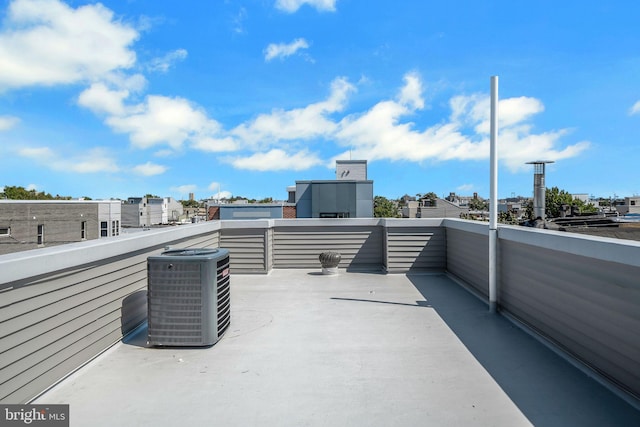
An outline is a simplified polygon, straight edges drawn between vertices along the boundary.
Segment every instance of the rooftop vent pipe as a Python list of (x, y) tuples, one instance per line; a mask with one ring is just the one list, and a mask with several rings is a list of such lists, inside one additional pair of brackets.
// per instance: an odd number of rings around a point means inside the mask
[(545, 197), (545, 193), (546, 189), (545, 184), (545, 164), (550, 163), (554, 163), (553, 161), (543, 160), (536, 160), (538, 161), (527, 162), (527, 164), (534, 164), (534, 188), (533, 211), (533, 219), (537, 219), (539, 218), (543, 220), (546, 218), (545, 211), (546, 204)]

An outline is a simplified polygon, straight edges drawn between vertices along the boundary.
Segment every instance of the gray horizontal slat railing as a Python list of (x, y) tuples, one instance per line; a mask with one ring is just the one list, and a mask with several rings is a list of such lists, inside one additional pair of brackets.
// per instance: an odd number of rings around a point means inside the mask
[(445, 219), (444, 223), (446, 228), (446, 252), (447, 272), (459, 279), (488, 299), (489, 275), (488, 240), (488, 224), (476, 221)]
[(230, 258), (230, 269), (232, 273), (241, 274), (253, 273), (264, 274), (268, 273), (269, 269), (268, 260), (268, 253), (270, 249), (268, 237), (266, 233), (271, 227), (271, 222), (268, 220), (230, 220), (228, 221), (223, 221), (220, 238), (220, 246), (229, 250)]
[(640, 242), (618, 240), (567, 233), (511, 227), (499, 228), (500, 264), (499, 302), (500, 307), (572, 355), (636, 396), (640, 396)]
[(0, 269), (3, 273), (0, 286), (0, 401), (4, 403), (22, 403), (28, 401), (77, 368), (116, 342), (146, 318), (146, 261), (148, 255), (160, 253), (165, 246), (184, 247), (218, 247), (220, 223), (200, 224), (138, 233), (113, 239), (91, 241), (0, 256)]
[[(350, 219), (346, 220), (284, 219), (280, 220), (218, 221), (141, 233), (134, 235), (0, 256), (0, 397), (0, 401), (8, 403), (26, 402), (116, 342), (127, 332), (143, 321), (146, 315), (146, 258), (166, 247), (226, 247), (231, 251), (232, 273), (267, 273), (273, 268), (320, 268), (318, 254), (328, 250), (341, 252), (341, 269), (385, 270), (389, 272), (446, 271), (486, 297), (488, 290), (488, 227), (486, 223), (449, 219)], [(640, 396), (640, 258), (640, 243), (501, 225), (498, 232), (499, 254), (499, 305), (502, 311), (514, 317), (630, 392)]]
[(382, 251), (383, 243), (383, 235), (379, 219), (359, 219), (331, 220), (318, 219), (314, 220), (275, 220), (273, 230), (273, 268), (320, 268), (319, 254), (326, 251), (335, 251), (341, 253), (340, 269), (355, 269), (378, 270), (382, 269), (383, 257)]
[(385, 224), (385, 258), (386, 262), (385, 268), (388, 273), (402, 273), (418, 271), (431, 271), (440, 272), (446, 270), (446, 232), (441, 219), (422, 219), (400, 220), (386, 219)]

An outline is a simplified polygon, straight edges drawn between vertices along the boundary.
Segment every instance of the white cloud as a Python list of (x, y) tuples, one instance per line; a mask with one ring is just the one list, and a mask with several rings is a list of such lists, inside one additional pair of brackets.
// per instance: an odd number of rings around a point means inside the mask
[(280, 43), (278, 44), (274, 43), (270, 43), (264, 51), (265, 57), (265, 61), (270, 61), (276, 58), (284, 59), (294, 54), (301, 49), (306, 49), (310, 46), (304, 38), (299, 38), (294, 40), (290, 43)]
[(506, 129), (500, 132), (498, 143), (498, 150), (500, 159), (505, 162), (506, 166), (513, 171), (526, 171), (530, 170), (530, 166), (524, 163), (542, 158), (556, 161), (577, 156), (586, 150), (590, 147), (590, 143), (586, 141), (581, 141), (563, 148), (559, 148), (561, 137), (570, 134), (568, 130), (564, 129), (536, 134), (530, 133), (528, 128), (523, 126)]
[(244, 27), (244, 22), (248, 16), (246, 8), (241, 7), (238, 12), (236, 16), (232, 19), (233, 31), (237, 34), (244, 34), (246, 31)]
[(233, 197), (233, 193), (229, 191), (220, 191), (222, 192), (217, 192), (211, 195), (211, 198), (214, 199), (220, 200), (223, 199), (231, 199), (229, 198)]
[(176, 193), (183, 194), (193, 193), (197, 190), (197, 186), (193, 184), (185, 184), (187, 185), (183, 185), (170, 188), (171, 191)]
[(519, 97), (515, 98), (510, 98), (499, 101), (498, 106), (499, 117), (498, 124), (499, 127), (508, 127), (530, 119), (531, 117), (544, 111), (544, 106), (540, 100), (528, 97)]
[(337, 0), (276, 0), (275, 5), (276, 8), (285, 12), (292, 13), (296, 12), (302, 5), (307, 4), (310, 6), (315, 8), (320, 11), (334, 11), (337, 9), (335, 7)]
[(135, 147), (144, 149), (160, 144), (167, 144), (174, 149), (178, 149), (188, 140), (202, 143), (202, 139), (216, 136), (220, 130), (220, 126), (215, 120), (209, 119), (203, 110), (186, 99), (178, 97), (168, 97), (149, 94), (144, 103), (128, 107), (124, 115), (110, 115), (105, 122), (117, 132), (129, 134), (130, 141)]
[(211, 198), (216, 199), (224, 199), (224, 198), (228, 199), (232, 197), (233, 193), (229, 191), (223, 191), (221, 190), (222, 186), (219, 182), (211, 182), (208, 187), (208, 190), (214, 191), (216, 192), (212, 194)]
[(286, 140), (307, 139), (330, 136), (336, 130), (337, 124), (327, 116), (331, 114), (341, 111), (345, 108), (349, 93), (355, 91), (355, 87), (344, 78), (337, 78), (332, 82), (330, 95), (326, 100), (301, 108), (289, 110), (275, 110), (268, 114), (262, 114), (250, 122), (244, 123), (233, 130), (232, 134), (249, 145), (262, 143)]
[(81, 106), (89, 109), (96, 114), (103, 114), (120, 115), (124, 114), (125, 110), (123, 102), (129, 95), (129, 91), (125, 90), (111, 90), (103, 83), (94, 83), (80, 94), (78, 98), (78, 104)]
[[(171, 150), (159, 150), (156, 155), (160, 157), (172, 154), (183, 146), (185, 142), (191, 142), (190, 147), (202, 151), (215, 152), (232, 151), (237, 149), (237, 143), (231, 136), (224, 134), (219, 123), (209, 118), (203, 109), (184, 98), (150, 95), (140, 104), (126, 104), (130, 91), (126, 89), (111, 89), (104, 83), (94, 83), (80, 94), (77, 103), (99, 115), (106, 115), (105, 123), (116, 132), (128, 134), (132, 145), (137, 148), (144, 149), (157, 145), (168, 144)], [(132, 78), (124, 82), (135, 88), (138, 84), (136, 79)]]
[(79, 6), (75, 9), (57, 0), (15, 0), (9, 6), (7, 16), (0, 37), (0, 88), (13, 88), (34, 85), (45, 85), (64, 84), (97, 79), (116, 70), (131, 68), (136, 60), (135, 52), (129, 48), (138, 38), (138, 32), (131, 27), (115, 19), (112, 11), (100, 4)]
[(223, 159), (228, 163), (232, 164), (235, 168), (260, 171), (276, 171), (289, 170), (298, 171), (308, 169), (314, 166), (322, 164), (322, 160), (315, 154), (305, 150), (295, 153), (288, 153), (280, 149), (273, 149), (267, 152), (259, 152), (247, 157), (238, 157)]
[(102, 81), (117, 90), (126, 90), (132, 93), (138, 93), (143, 91), (147, 85), (147, 81), (144, 75), (138, 73), (134, 74), (129, 74), (121, 72), (111, 72), (102, 77)]
[[(424, 105), (421, 94), (421, 83), (418, 74), (409, 73), (405, 78), (405, 85), (399, 92), (398, 101), (387, 100), (379, 102), (366, 112), (348, 116), (342, 119), (335, 134), (339, 143), (352, 148), (354, 156), (372, 161), (381, 159), (412, 161), (481, 160), (489, 157), (488, 125), (489, 107), (488, 97), (482, 95), (456, 96), (449, 101), (452, 112), (449, 121), (430, 126), (422, 130), (417, 129), (415, 123), (401, 121), (406, 115), (413, 114)], [(511, 170), (521, 169), (525, 161), (537, 158), (559, 159), (576, 156), (588, 148), (590, 143), (584, 141), (558, 149), (561, 137), (569, 133), (565, 129), (535, 134), (527, 121), (536, 114), (544, 110), (542, 103), (535, 98), (519, 97), (500, 101), (500, 119), (499, 156)]]
[[(489, 97), (483, 94), (459, 95), (449, 99), (451, 114), (446, 120), (422, 128), (406, 118), (420, 119), (419, 111), (425, 108), (424, 84), (418, 72), (409, 72), (403, 77), (404, 82), (393, 99), (381, 100), (364, 112), (338, 116), (346, 107), (349, 96), (357, 88), (344, 77), (337, 78), (332, 82), (329, 96), (324, 100), (289, 110), (277, 109), (244, 122), (230, 130), (225, 130), (200, 107), (183, 98), (149, 95), (139, 104), (127, 104), (129, 89), (110, 89), (106, 83), (95, 83), (79, 96), (78, 103), (98, 114), (106, 115), (105, 121), (114, 131), (128, 134), (133, 148), (146, 149), (159, 145), (168, 146), (156, 152), (164, 155), (188, 148), (211, 153), (247, 150), (241, 155), (220, 159), (239, 169), (264, 171), (303, 170), (327, 162), (313, 152), (309, 145), (328, 140), (349, 149), (353, 156), (371, 161), (382, 160), (420, 162), (424, 161), (481, 160), (489, 157), (488, 125), (489, 113)], [(500, 135), (499, 152), (501, 161), (513, 170), (525, 169), (524, 162), (538, 158), (557, 160), (577, 156), (589, 147), (589, 143), (585, 141), (562, 147), (561, 139), (570, 133), (565, 129), (534, 133), (531, 118), (545, 110), (540, 100), (528, 96), (500, 100)], [(333, 158), (344, 158), (344, 152)]]
[(399, 102), (404, 105), (406, 105), (410, 108), (418, 110), (424, 108), (424, 100), (422, 96), (423, 91), (421, 79), (417, 73), (412, 72), (407, 74), (404, 76), (405, 86), (401, 90), (399, 97)]
[[(450, 104), (452, 111), (451, 120), (466, 125), (473, 125), (476, 133), (483, 134), (489, 134), (490, 130), (490, 97), (483, 95), (476, 94), (468, 96), (457, 96), (451, 99)], [(499, 100), (498, 107), (498, 125), (499, 129), (511, 126), (529, 119), (535, 115), (544, 111), (544, 106), (538, 99), (527, 97), (518, 97)]]
[(48, 147), (26, 147), (18, 149), (18, 154), (21, 156), (31, 158), (35, 160), (46, 160), (50, 159), (54, 157), (54, 152)]
[(12, 116), (0, 116), (0, 131), (5, 131), (10, 129), (17, 125), (20, 121), (20, 119), (16, 117)]
[(137, 165), (132, 169), (135, 174), (146, 176), (152, 176), (162, 174), (168, 169), (167, 167), (149, 162), (145, 162), (147, 163)]
[(638, 101), (630, 108), (629, 113), (629, 115), (640, 114), (640, 101)]
[(223, 152), (234, 151), (239, 148), (238, 142), (233, 138), (229, 136), (219, 138), (203, 135), (198, 137), (192, 138), (192, 142), (189, 146), (198, 150), (208, 152)]
[(178, 49), (173, 51), (172, 51), (161, 57), (155, 58), (150, 61), (148, 68), (152, 71), (156, 71), (160, 72), (165, 73), (177, 62), (182, 61), (187, 58), (188, 52), (184, 49)]
[(475, 186), (473, 185), (475, 184), (462, 184), (456, 188), (456, 191), (465, 192), (469, 192), (473, 190)]
[(66, 156), (57, 153), (49, 147), (25, 147), (17, 150), (18, 155), (28, 158), (53, 170), (67, 172), (86, 173), (109, 172), (118, 172), (119, 168), (108, 150), (99, 147), (87, 150), (80, 155), (74, 156)]
[(175, 151), (170, 149), (161, 149), (152, 154), (156, 157), (164, 158), (169, 157), (175, 155)]
[(89, 150), (81, 157), (74, 158), (67, 160), (57, 160), (57, 166), (62, 170), (69, 170), (80, 173), (114, 172), (118, 172), (119, 170), (115, 160), (111, 157), (108, 150), (100, 148), (95, 148), (90, 150)]

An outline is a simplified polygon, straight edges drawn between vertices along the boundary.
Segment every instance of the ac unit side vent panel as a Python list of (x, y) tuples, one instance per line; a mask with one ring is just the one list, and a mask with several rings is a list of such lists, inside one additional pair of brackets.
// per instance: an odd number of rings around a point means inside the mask
[(230, 324), (230, 264), (228, 249), (185, 249), (164, 251), (161, 255), (148, 257), (148, 341), (150, 345), (163, 346), (207, 346), (215, 344), (227, 329)]
[(229, 268), (230, 262), (228, 255), (227, 257), (218, 261), (217, 266), (217, 284), (218, 288), (217, 295), (218, 315), (217, 321), (218, 335), (222, 335), (226, 330), (230, 323), (230, 272)]

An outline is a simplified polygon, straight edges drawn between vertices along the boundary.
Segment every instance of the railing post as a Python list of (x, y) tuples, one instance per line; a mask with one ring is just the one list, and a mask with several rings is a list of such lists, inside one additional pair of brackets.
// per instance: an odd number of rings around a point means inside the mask
[(498, 203), (497, 198), (498, 176), (498, 157), (497, 150), (498, 128), (498, 76), (491, 76), (491, 99), (490, 103), (491, 107), (490, 118), (490, 203), (489, 242), (489, 308), (492, 313), (496, 312), (497, 306), (498, 259), (497, 254), (498, 239), (497, 238), (497, 211)]

